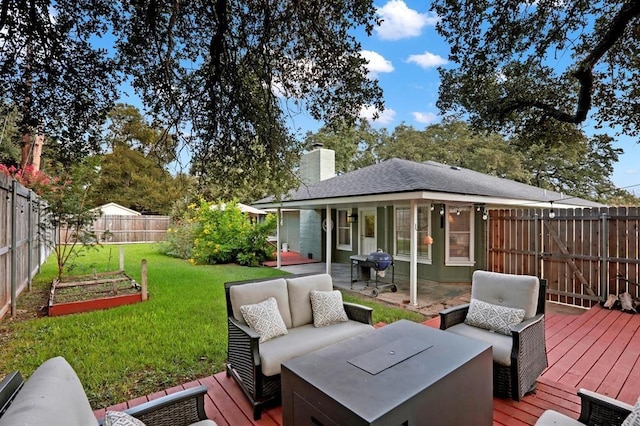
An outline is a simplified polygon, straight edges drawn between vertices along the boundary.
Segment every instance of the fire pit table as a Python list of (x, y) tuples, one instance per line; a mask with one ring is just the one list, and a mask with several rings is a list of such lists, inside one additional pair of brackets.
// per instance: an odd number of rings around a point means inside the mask
[(493, 420), (492, 350), (489, 344), (408, 321), (402, 320), (372, 331), (287, 361), (281, 365), (283, 426), (314, 425), (346, 425), (351, 426), (374, 425), (491, 425)]

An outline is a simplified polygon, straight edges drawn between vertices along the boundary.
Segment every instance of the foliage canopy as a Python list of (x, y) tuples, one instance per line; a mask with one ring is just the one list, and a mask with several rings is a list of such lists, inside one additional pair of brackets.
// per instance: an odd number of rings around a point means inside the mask
[(443, 112), (468, 113), (473, 125), (524, 134), (551, 121), (581, 125), (591, 114), (596, 127), (611, 126), (632, 137), (640, 136), (640, 94), (637, 83), (640, 79), (640, 63), (637, 59), (640, 46), (640, 2), (633, 0), (605, 1), (527, 1), (507, 0), (496, 2), (477, 0), (433, 0), (432, 9), (442, 19), (437, 27), (450, 46), (450, 59), (457, 64), (456, 68), (442, 69), (438, 106)]
[(30, 2), (3, 1), (0, 11), (0, 86), (8, 103), (22, 107), (22, 131), (44, 130), (69, 154), (87, 154), (97, 149), (95, 131), (117, 97), (116, 89), (122, 78), (127, 77), (157, 126), (165, 129), (193, 154), (192, 172), (207, 185), (224, 183), (224, 187), (244, 187), (268, 181), (268, 193), (278, 193), (295, 183), (290, 172), (300, 149), (289, 126), (299, 114), (307, 113), (313, 118), (330, 123), (336, 120), (354, 120), (363, 104), (382, 108), (381, 91), (376, 82), (367, 78), (366, 62), (359, 54), (361, 47), (353, 32), (362, 29), (370, 34), (377, 22), (372, 0), (327, 0), (322, 2), (217, 0), (210, 2), (180, 2), (173, 0), (115, 3), (104, 0), (86, 2), (35, 0)]

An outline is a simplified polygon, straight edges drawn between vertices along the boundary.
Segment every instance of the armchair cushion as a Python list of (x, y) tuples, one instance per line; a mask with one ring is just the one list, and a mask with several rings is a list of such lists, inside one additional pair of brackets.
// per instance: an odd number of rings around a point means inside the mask
[(322, 291), (312, 290), (310, 293), (311, 304), (313, 313), (313, 321), (314, 327), (322, 327), (348, 321), (348, 318), (343, 305), (342, 295), (339, 290), (329, 291)]
[(63, 357), (55, 357), (46, 361), (37, 368), (24, 385), (0, 420), (0, 426), (46, 424), (51, 426), (74, 425), (97, 425), (98, 421), (94, 415), (81, 383), (74, 370)]
[(260, 335), (260, 343), (266, 342), (276, 337), (284, 335), (288, 332), (279, 310), (275, 297), (269, 297), (259, 303), (241, 306), (240, 310), (244, 319), (249, 326)]
[(257, 283), (250, 283), (243, 285), (234, 286), (229, 289), (229, 296), (234, 318), (243, 324), (246, 324), (240, 310), (241, 306), (258, 303), (272, 296), (276, 299), (281, 316), (287, 328), (291, 328), (291, 315), (289, 307), (289, 299), (286, 281), (282, 278), (265, 281)]
[(317, 328), (310, 324), (290, 329), (286, 338), (272, 340), (260, 345), (260, 349), (259, 353), (262, 373), (266, 376), (273, 376), (281, 373), (281, 364), (288, 360), (336, 343), (345, 339), (373, 330), (371, 325), (353, 321), (343, 322), (329, 327), (325, 327)]
[(514, 308), (525, 309), (525, 314), (524, 319), (528, 319), (534, 317), (537, 312), (539, 287), (539, 280), (536, 276), (505, 274), (478, 270), (473, 272), (471, 297), (492, 304)]
[(288, 293), (291, 312), (292, 327), (289, 328), (302, 326), (313, 322), (313, 315), (310, 298), (310, 291), (314, 290), (321, 291), (333, 291), (332, 277), (328, 274), (319, 274), (319, 275), (295, 277), (286, 279), (288, 286)]
[(500, 333), (511, 337), (510, 326), (519, 324), (523, 321), (525, 313), (525, 309), (512, 308), (505, 306), (496, 305), (472, 298), (470, 302), (469, 310), (464, 322), (468, 325)]
[(511, 354), (513, 346), (513, 340), (511, 336), (508, 336), (465, 324), (461, 323), (446, 329), (448, 331), (460, 335), (483, 341), (492, 345), (492, 355), (495, 363), (508, 367), (511, 365)]

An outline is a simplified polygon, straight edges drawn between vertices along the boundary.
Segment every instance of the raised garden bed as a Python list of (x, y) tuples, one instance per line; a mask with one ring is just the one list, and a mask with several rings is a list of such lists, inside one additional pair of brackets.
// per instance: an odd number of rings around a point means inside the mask
[(101, 309), (106, 309), (119, 306), (137, 303), (148, 299), (146, 284), (146, 270), (143, 276), (143, 285), (139, 284), (122, 270), (70, 278), (74, 281), (66, 281), (54, 280), (49, 296), (48, 315), (55, 316), (85, 312)]

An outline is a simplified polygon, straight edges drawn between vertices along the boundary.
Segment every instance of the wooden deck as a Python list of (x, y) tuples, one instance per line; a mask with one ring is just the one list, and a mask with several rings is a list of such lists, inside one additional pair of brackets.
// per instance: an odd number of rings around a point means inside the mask
[[(546, 314), (546, 335), (549, 366), (539, 379), (536, 392), (517, 402), (507, 399), (494, 398), (494, 425), (532, 425), (545, 409), (552, 409), (577, 418), (580, 410), (580, 402), (576, 394), (577, 388), (584, 388), (604, 394), (631, 404), (635, 403), (640, 393), (640, 315), (633, 315), (617, 311), (609, 311), (597, 306), (581, 315)], [(280, 406), (264, 411), (261, 421), (253, 421), (251, 407), (243, 393), (234, 381), (221, 373), (111, 407), (108, 409), (122, 410), (176, 391), (202, 384), (207, 386), (206, 409), (207, 415), (219, 425), (281, 425), (283, 420)], [(426, 326), (439, 327), (439, 318), (425, 322)], [(102, 417), (105, 410), (96, 410), (96, 416)]]

